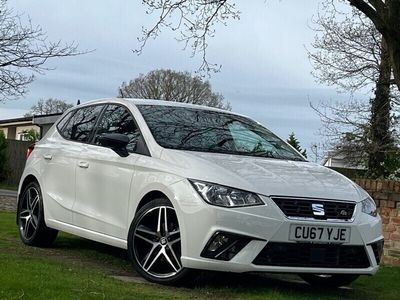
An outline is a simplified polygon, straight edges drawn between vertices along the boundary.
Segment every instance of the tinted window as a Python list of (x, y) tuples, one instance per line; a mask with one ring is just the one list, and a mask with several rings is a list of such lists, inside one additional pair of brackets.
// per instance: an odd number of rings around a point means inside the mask
[(270, 131), (251, 119), (227, 113), (198, 109), (168, 106), (148, 105), (137, 105), (158, 144), (166, 148), (196, 151), (267, 157), (273, 158), (293, 160), (303, 160), (303, 158), (289, 146)]
[(62, 131), (63, 127), (67, 124), (71, 117), (76, 111), (72, 111), (70, 112), (63, 117), (57, 125), (58, 130), (61, 131)]
[(90, 139), (90, 135), (103, 106), (98, 105), (96, 106), (90, 106), (79, 109), (74, 114), (69, 120), (62, 130), (61, 133), (65, 138), (70, 139), (75, 141), (86, 142)]
[(99, 145), (98, 139), (102, 134), (109, 133), (116, 133), (123, 134), (129, 137), (130, 142), (127, 146), (127, 150), (130, 152), (134, 152), (136, 149), (138, 138), (140, 134), (139, 130), (137, 127), (131, 114), (125, 107), (117, 105), (109, 105), (104, 113), (101, 121), (96, 133), (95, 140), (95, 144)]

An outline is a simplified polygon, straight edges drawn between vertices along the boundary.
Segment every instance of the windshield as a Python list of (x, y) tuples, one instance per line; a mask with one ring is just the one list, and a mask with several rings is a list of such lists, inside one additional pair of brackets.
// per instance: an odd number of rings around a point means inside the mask
[(250, 119), (228, 113), (200, 109), (170, 106), (148, 105), (137, 105), (158, 144), (163, 147), (173, 149), (241, 155), (257, 156), (289, 160), (304, 160), (300, 155), (284, 142), (271, 132), (256, 122)]

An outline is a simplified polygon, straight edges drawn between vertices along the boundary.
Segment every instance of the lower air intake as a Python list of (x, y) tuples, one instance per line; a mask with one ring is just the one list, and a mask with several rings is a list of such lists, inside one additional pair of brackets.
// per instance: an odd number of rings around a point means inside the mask
[(368, 268), (370, 265), (364, 246), (350, 246), (327, 244), (295, 243), (283, 243), (269, 242), (254, 260), (252, 264), (259, 265), (295, 267), (307, 267), (330, 268)]

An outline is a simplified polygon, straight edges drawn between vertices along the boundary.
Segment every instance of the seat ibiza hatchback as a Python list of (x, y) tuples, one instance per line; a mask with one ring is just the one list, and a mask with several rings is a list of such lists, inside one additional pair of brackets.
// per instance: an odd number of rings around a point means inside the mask
[(269, 272), (296, 273), (311, 284), (337, 286), (351, 283), (359, 274), (371, 275), (377, 272), (383, 245), (382, 226), (374, 202), (366, 192), (347, 178), (329, 169), (307, 161), (294, 149), (260, 124), (244, 116), (217, 109), (179, 103), (150, 100), (108, 99), (90, 102), (70, 109), (28, 153), (26, 165), (19, 187), (17, 221), (21, 239), (25, 244), (39, 246), (49, 245), (54, 241), (59, 230), (128, 250), (136, 271), (151, 282), (171, 284), (186, 280), (196, 270), (210, 270), (232, 272)]

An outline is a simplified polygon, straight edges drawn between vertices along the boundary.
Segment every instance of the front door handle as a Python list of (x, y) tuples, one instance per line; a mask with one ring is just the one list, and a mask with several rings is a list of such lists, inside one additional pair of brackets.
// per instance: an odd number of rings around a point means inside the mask
[(44, 154), (43, 157), (45, 160), (51, 160), (52, 159), (52, 155), (50, 154)]
[(79, 167), (81, 168), (85, 168), (85, 169), (89, 167), (89, 163), (85, 161), (80, 161), (78, 164)]

